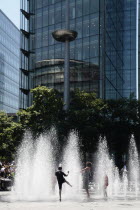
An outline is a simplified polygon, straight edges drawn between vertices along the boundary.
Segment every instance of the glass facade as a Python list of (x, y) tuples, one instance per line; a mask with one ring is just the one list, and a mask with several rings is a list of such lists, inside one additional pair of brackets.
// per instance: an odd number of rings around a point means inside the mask
[(138, 1), (132, 0), (107, 0), (106, 3), (105, 34), (106, 38), (105, 55), (106, 59), (105, 68), (105, 80), (106, 88), (105, 92), (106, 98), (114, 98), (114, 99), (122, 97), (129, 97), (132, 93), (136, 98), (136, 78), (137, 80), (136, 71), (136, 52), (137, 54), (136, 47), (136, 2)]
[[(136, 23), (135, 19), (136, 5), (135, 1), (131, 0), (70, 0), (70, 29), (74, 30), (78, 32), (78, 36), (75, 41), (70, 43), (70, 89), (73, 90), (77, 88), (90, 92), (95, 91), (98, 97), (105, 98), (115, 98), (128, 97), (133, 91), (136, 95), (136, 45), (134, 35), (136, 38)], [(25, 108), (31, 103), (29, 90), (39, 85), (44, 85), (58, 90), (63, 93), (64, 79), (64, 43), (61, 43), (54, 40), (51, 33), (56, 30), (65, 28), (65, 0), (21, 0), (21, 27), (22, 31), (21, 38), (22, 42), (21, 47), (21, 90), (21, 108)]]
[(7, 17), (0, 9), (0, 108), (1, 112), (2, 110), (8, 113), (15, 113), (18, 111), (19, 107), (19, 65), (20, 61), (19, 59), (20, 53), (19, 55), (20, 39), (19, 31), (16, 27)]
[(137, 69), (136, 64), (136, 54), (138, 53), (136, 47), (136, 41), (137, 37), (136, 30), (136, 19), (137, 21), (136, 12), (137, 0), (124, 0), (124, 12), (123, 16), (124, 20), (123, 29), (123, 76), (124, 80), (123, 91), (123, 96), (125, 97), (129, 97), (132, 93), (136, 98), (136, 88), (139, 88), (137, 87), (136, 86), (137, 75), (136, 73)]
[(105, 44), (104, 49), (105, 53), (104, 58), (105, 56), (105, 98), (109, 99), (113, 99), (120, 98), (123, 96), (123, 1), (121, 0), (115, 0), (109, 1), (111, 0), (106, 0), (105, 21), (105, 26), (104, 24), (105, 32)]
[[(78, 88), (82, 90), (91, 91), (95, 91), (98, 95), (99, 77), (99, 24), (98, 26), (99, 18), (99, 1), (93, 1), (92, 6), (93, 10), (91, 10), (89, 5), (90, 1), (84, 1), (84, 5), (81, 1), (70, 1), (70, 29), (78, 31), (78, 36), (76, 40), (70, 43), (70, 74), (71, 90)], [(52, 36), (52, 31), (60, 29), (65, 28), (65, 1), (51, 1), (45, 4), (45, 8), (43, 2), (37, 1), (38, 2), (35, 13), (36, 22), (35, 35), (36, 33), (35, 42), (35, 63), (37, 68), (39, 62), (39, 67), (35, 71), (34, 78), (35, 86), (41, 85), (45, 85), (49, 87), (54, 87), (63, 93), (64, 69), (64, 45), (54, 40)], [(42, 20), (44, 12), (48, 16), (43, 19)], [(46, 22), (47, 18), (50, 21)]]

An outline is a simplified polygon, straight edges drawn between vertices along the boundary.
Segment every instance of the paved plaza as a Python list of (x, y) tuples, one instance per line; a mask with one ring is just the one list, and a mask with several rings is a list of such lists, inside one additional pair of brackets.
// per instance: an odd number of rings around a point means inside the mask
[(36, 201), (32, 202), (22, 201), (11, 201), (9, 198), (11, 192), (0, 192), (0, 210), (127, 210), (136, 210), (140, 209), (140, 198), (139, 200), (127, 198), (126, 200), (122, 199), (118, 199), (120, 200), (108, 198), (108, 200), (94, 198), (94, 197), (88, 200), (85, 198), (82, 199), (84, 200), (76, 201), (70, 201), (65, 199), (60, 203), (56, 198), (56, 200), (45, 202), (47, 201)]

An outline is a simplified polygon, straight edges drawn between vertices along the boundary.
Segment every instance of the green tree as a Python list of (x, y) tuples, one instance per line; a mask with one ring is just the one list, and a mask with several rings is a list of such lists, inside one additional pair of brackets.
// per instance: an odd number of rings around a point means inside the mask
[(43, 86), (39, 86), (39, 87), (32, 89), (31, 92), (33, 95), (33, 102), (32, 106), (31, 106), (25, 110), (20, 110), (18, 113), (18, 114), (20, 118), (20, 122), (26, 130), (27, 129), (31, 129), (31, 130), (35, 136), (45, 131), (52, 126), (58, 123), (59, 119), (61, 114), (63, 114), (63, 104), (62, 99), (60, 95), (56, 90)]
[(6, 113), (2, 112), (0, 112), (0, 159), (3, 159), (10, 160), (14, 158), (15, 152), (19, 143), (21, 139), (22, 134), (23, 132), (21, 124), (13, 122), (12, 119), (12, 117), (8, 117)]
[(20, 122), (25, 129), (31, 129), (35, 135), (41, 133), (45, 131), (52, 126), (56, 127), (58, 132), (58, 136), (60, 144), (64, 144), (67, 136), (71, 130), (75, 129), (79, 134), (81, 141), (81, 147), (84, 152), (93, 152), (96, 148), (96, 144), (98, 141), (99, 135), (104, 135), (108, 138), (109, 145), (112, 151), (117, 151), (119, 157), (122, 154), (127, 152), (127, 147), (129, 138), (132, 132), (139, 140), (139, 131), (140, 119), (139, 115), (140, 106), (140, 102), (132, 98), (128, 99), (108, 100), (104, 100), (97, 98), (95, 93), (88, 93), (84, 91), (77, 90), (71, 94), (71, 99), (70, 108), (68, 112), (64, 112), (63, 107), (63, 103), (62, 96), (56, 90), (41, 86), (34, 89), (31, 92), (34, 98), (33, 105), (25, 110), (21, 110), (19, 113), (20, 118)]
[(100, 132), (102, 125), (103, 111), (106, 107), (106, 105), (102, 99), (97, 98), (95, 93), (88, 93), (84, 91), (77, 90), (73, 93), (72, 97), (70, 109), (68, 114), (69, 124), (70, 124), (72, 129), (76, 129), (78, 131), (82, 141), (83, 150), (87, 152), (92, 152), (95, 148), (96, 150), (96, 144), (100, 134)]
[(128, 146), (130, 137), (132, 133), (134, 133), (135, 128), (138, 123), (138, 101), (134, 99), (130, 98), (127, 99), (123, 98), (124, 99), (112, 100), (107, 100), (106, 103), (108, 108), (104, 110), (104, 123), (103, 127), (102, 132), (107, 138), (108, 139), (109, 147), (112, 151), (116, 152), (116, 156), (118, 156), (118, 165), (120, 165), (120, 157), (128, 152)]

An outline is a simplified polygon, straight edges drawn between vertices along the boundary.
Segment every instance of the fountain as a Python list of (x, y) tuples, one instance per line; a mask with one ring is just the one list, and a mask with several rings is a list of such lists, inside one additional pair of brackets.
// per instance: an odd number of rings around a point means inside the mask
[(29, 132), (25, 134), (23, 141), (19, 149), (18, 154), (17, 166), (15, 179), (14, 192), (15, 195), (18, 200), (42, 200), (50, 197), (51, 192), (53, 188), (53, 181), (52, 179), (54, 171), (54, 165), (52, 153), (52, 150), (50, 135), (42, 135), (34, 142), (33, 143), (31, 135)]
[(130, 185), (129, 183), (130, 191), (134, 193), (135, 193), (136, 198), (137, 197), (140, 189), (140, 167), (138, 153), (134, 137), (132, 134), (130, 141), (129, 150), (129, 173)]
[(64, 152), (63, 161), (63, 167), (64, 171), (69, 171), (70, 173), (67, 179), (72, 185), (74, 187), (70, 188), (70, 187), (65, 185), (64, 188), (65, 195), (67, 198), (71, 198), (76, 199), (77, 195), (79, 199), (79, 194), (81, 191), (82, 187), (81, 170), (81, 163), (79, 154), (78, 137), (76, 134), (76, 132), (72, 132), (69, 134), (68, 143), (65, 148)]
[(29, 132), (28, 132), (24, 134), (24, 139), (18, 151), (18, 156), (21, 158), (18, 158), (17, 163), (17, 168), (15, 176), (15, 182), (14, 189), (17, 194), (19, 200), (22, 199), (22, 195), (26, 200), (25, 196), (28, 194), (28, 190), (30, 183), (29, 184), (30, 177), (30, 170), (27, 170), (30, 168), (31, 164), (31, 160), (30, 158), (33, 154), (33, 144), (31, 136)]
[(119, 178), (118, 170), (116, 169), (112, 159), (110, 158), (108, 150), (106, 138), (101, 138), (100, 136), (99, 142), (97, 154), (97, 160), (95, 170), (96, 175), (95, 178), (95, 182), (97, 186), (98, 195), (99, 194), (103, 194), (103, 188), (105, 176), (107, 175), (109, 180), (109, 185), (107, 190), (108, 196), (112, 196), (114, 190), (114, 186), (117, 186), (115, 190), (115, 193), (116, 195), (118, 190), (117, 190), (119, 182)]
[[(49, 134), (42, 135), (37, 139), (33, 141), (32, 136), (30, 132), (25, 132), (24, 138), (20, 147), (17, 153), (17, 166), (15, 178), (15, 183), (13, 189), (13, 194), (15, 199), (20, 200), (27, 200), (31, 201), (36, 200), (46, 200), (51, 199), (58, 190), (55, 174), (55, 170), (58, 165), (59, 160), (58, 159), (58, 153), (59, 149), (58, 144), (56, 132), (53, 127), (48, 133)], [(70, 171), (70, 175), (68, 177), (68, 181), (74, 186), (71, 188), (65, 184), (64, 191), (65, 197), (75, 198), (77, 194), (81, 189), (81, 180), (80, 176), (81, 166), (78, 143), (78, 138), (75, 132), (71, 132), (68, 139), (68, 143), (66, 146), (65, 151), (63, 157), (63, 162), (62, 166), (64, 171)]]
[(115, 165), (114, 161), (111, 158), (109, 154), (108, 149), (106, 138), (101, 138), (100, 136), (99, 142), (97, 155), (96, 170), (95, 168), (96, 176), (95, 181), (97, 190), (100, 195), (103, 193), (103, 184), (105, 175), (107, 175), (109, 180), (109, 185), (107, 190), (108, 192), (108, 196), (122, 198), (122, 197), (126, 198), (128, 196), (134, 197), (138, 197), (140, 192), (140, 167), (139, 163), (138, 152), (136, 146), (135, 139), (134, 141), (134, 136), (132, 135), (130, 140), (129, 151), (129, 161), (128, 165), (129, 165), (128, 169), (124, 166), (121, 177), (120, 178), (119, 170)]
[[(42, 135), (37, 139), (33, 141), (33, 139), (30, 132), (26, 132), (24, 138), (20, 147), (18, 151), (17, 160), (17, 166), (15, 178), (15, 183), (13, 189), (13, 194), (16, 200), (27, 200), (31, 201), (36, 200), (44, 200), (46, 201), (54, 198), (57, 199), (58, 197), (58, 188), (55, 175), (54, 175), (60, 161), (60, 157), (63, 153), (63, 158), (61, 158), (63, 170), (65, 173), (70, 172), (68, 177), (65, 178), (70, 182), (73, 187), (72, 188), (66, 184), (63, 185), (62, 199), (68, 200), (78, 200), (82, 198), (83, 192), (86, 193), (82, 189), (82, 182), (81, 163), (78, 142), (79, 141), (78, 136), (74, 131), (69, 134), (68, 141), (61, 155), (58, 143), (56, 131), (53, 127), (47, 134)], [(130, 140), (129, 153), (129, 159), (128, 168), (124, 167), (120, 176), (119, 169), (115, 165), (114, 160), (110, 157), (106, 138), (101, 138), (100, 136), (96, 158), (97, 159), (96, 163), (97, 164), (93, 163), (94, 167), (94, 172), (95, 176), (94, 183), (91, 183), (90, 194), (94, 194), (96, 196), (103, 197), (103, 187), (106, 174), (109, 180), (109, 186), (107, 187), (107, 191), (108, 197), (120, 199), (128, 197), (135, 198), (139, 197), (140, 193), (140, 168), (138, 154), (135, 141), (133, 135)]]
[(122, 196), (126, 197), (128, 192), (128, 182), (129, 184), (128, 179), (128, 169), (127, 171), (126, 167), (123, 167), (122, 171), (121, 184), (121, 190), (120, 188), (121, 194)]
[(120, 184), (121, 182), (120, 177), (119, 170), (116, 166), (114, 169), (114, 177), (113, 188), (113, 192), (114, 196), (118, 196), (120, 189)]

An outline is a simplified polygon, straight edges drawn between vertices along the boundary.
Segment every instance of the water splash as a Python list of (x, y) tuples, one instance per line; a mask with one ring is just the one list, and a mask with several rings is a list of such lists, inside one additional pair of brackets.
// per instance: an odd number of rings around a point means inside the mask
[(122, 171), (121, 186), (120, 190), (123, 196), (126, 197), (128, 193), (129, 189), (128, 188), (129, 184), (128, 177), (128, 169), (127, 171), (126, 167), (127, 166), (123, 167)]
[(30, 185), (30, 181), (29, 181), (31, 176), (30, 171), (31, 170), (29, 170), (32, 164), (32, 159), (29, 157), (33, 156), (33, 144), (32, 137), (30, 133), (31, 132), (26, 132), (24, 136), (23, 142), (18, 150), (17, 154), (18, 158), (17, 161), (17, 165), (15, 177), (14, 192), (16, 193), (17, 199), (21, 200), (24, 192), (24, 197), (26, 200), (25, 196), (28, 195), (28, 190)]
[(114, 177), (113, 188), (113, 192), (114, 196), (118, 196), (120, 189), (121, 184), (120, 186), (121, 183), (120, 174), (119, 175), (119, 170), (116, 166), (114, 169)]
[[(24, 138), (20, 147), (18, 151), (17, 166), (15, 179), (15, 183), (13, 189), (14, 199), (19, 200), (30, 200), (28, 201), (37, 200), (51, 200), (54, 193), (57, 188), (57, 199), (58, 197), (58, 187), (56, 181), (56, 177), (54, 176), (56, 167), (58, 164), (61, 154), (58, 144), (56, 131), (53, 127), (46, 135), (41, 135), (38, 139), (33, 141), (32, 135), (28, 132), (26, 132)], [(107, 189), (107, 193), (109, 197), (126, 198), (127, 196), (136, 197), (140, 196), (140, 167), (138, 153), (135, 141), (133, 135), (130, 140), (129, 153), (129, 166), (127, 169), (123, 167), (121, 179), (118, 168), (115, 165), (114, 160), (110, 157), (107, 143), (106, 138), (100, 138), (98, 147), (96, 164), (94, 169), (95, 175), (95, 179), (93, 185), (94, 195), (102, 195), (105, 175), (107, 175), (109, 180), (109, 185)], [(80, 200), (78, 199), (82, 197), (84, 191), (82, 191), (82, 184), (81, 163), (78, 142), (79, 141), (78, 136), (75, 132), (71, 132), (69, 136), (67, 145), (65, 148), (62, 163), (63, 171), (65, 172), (70, 171), (69, 176), (65, 178), (72, 184), (72, 188), (66, 184), (63, 185), (63, 190), (62, 199)]]
[(30, 133), (26, 133), (24, 139), (18, 152), (18, 157), (16, 173), (15, 179), (14, 192), (18, 200), (45, 200), (49, 198), (52, 190), (53, 188), (53, 181), (52, 177), (54, 176), (54, 165), (53, 161), (52, 150), (50, 135), (42, 135), (34, 142), (33, 143), (32, 137)]
[(65, 149), (64, 155), (63, 158), (63, 167), (64, 171), (68, 171), (70, 172), (68, 177), (67, 179), (71, 184), (74, 187), (70, 188), (70, 187), (65, 185), (64, 188), (65, 195), (66, 197), (76, 199), (76, 197), (79, 197), (79, 192), (80, 192), (82, 188), (81, 173), (81, 162), (79, 154), (78, 137), (76, 134), (76, 132), (71, 132), (68, 139), (68, 143)]
[(108, 189), (107, 187), (107, 192), (108, 196), (113, 196), (113, 194), (118, 195), (120, 183), (119, 173), (117, 167), (115, 167), (115, 165), (113, 161), (110, 157), (108, 149), (107, 142), (105, 137), (103, 138), (100, 137), (99, 142), (97, 154), (96, 168), (95, 171), (96, 173), (95, 180), (97, 187), (98, 192), (101, 196), (103, 193), (104, 180), (106, 175), (108, 176), (109, 184)]
[(128, 196), (134, 197), (138, 197), (140, 192), (140, 167), (138, 153), (134, 137), (132, 134), (130, 141), (129, 150), (129, 166), (127, 170), (126, 165), (121, 171), (122, 176), (120, 177), (119, 171), (114, 162), (112, 158), (111, 160), (108, 150), (108, 148), (106, 138), (101, 138), (100, 136), (99, 142), (97, 155), (96, 170), (96, 178), (95, 180), (97, 188), (99, 194), (103, 193), (103, 184), (105, 175), (107, 175), (109, 179), (109, 185), (107, 190), (108, 192), (109, 197), (115, 197), (113, 196), (126, 198)]
[(134, 192), (135, 192), (136, 197), (138, 196), (140, 181), (140, 167), (138, 153), (134, 137), (132, 134), (130, 141), (129, 150), (129, 172), (130, 186), (130, 190)]

